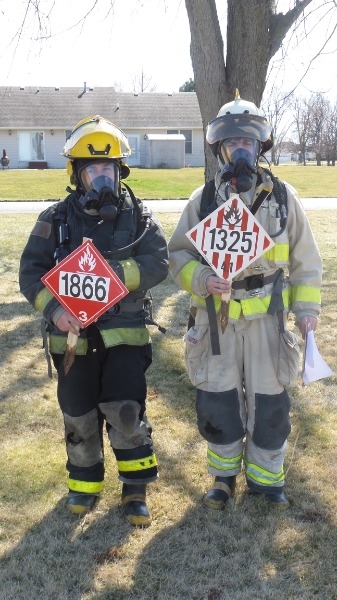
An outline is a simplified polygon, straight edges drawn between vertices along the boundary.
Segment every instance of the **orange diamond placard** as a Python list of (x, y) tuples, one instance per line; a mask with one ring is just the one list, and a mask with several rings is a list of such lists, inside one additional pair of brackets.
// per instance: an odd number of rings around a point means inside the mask
[(62, 306), (80, 321), (86, 327), (128, 294), (128, 290), (91, 241), (87, 240), (40, 279), (44, 284), (58, 300)]

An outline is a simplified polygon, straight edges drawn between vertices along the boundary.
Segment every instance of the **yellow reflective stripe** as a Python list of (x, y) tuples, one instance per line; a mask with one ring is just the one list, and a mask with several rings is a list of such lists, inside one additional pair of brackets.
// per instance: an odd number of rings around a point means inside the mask
[(35, 299), (34, 306), (35, 309), (42, 314), (45, 308), (52, 298), (54, 297), (52, 293), (45, 286), (37, 295)]
[(93, 494), (101, 492), (104, 486), (104, 482), (91, 482), (76, 480), (69, 478), (68, 483), (69, 490), (77, 492), (89, 493)]
[(192, 293), (192, 288), (191, 286), (194, 272), (196, 268), (200, 266), (199, 262), (195, 260), (191, 260), (193, 261), (190, 261), (184, 266), (180, 272), (180, 277), (181, 285), (183, 289), (190, 293)]
[(219, 470), (230, 470), (237, 469), (241, 467), (242, 458), (243, 454), (241, 454), (235, 457), (229, 458), (225, 458), (221, 457), (208, 448), (207, 453), (207, 461), (208, 465), (215, 468)]
[(315, 287), (302, 285), (303, 286), (292, 287), (292, 303), (297, 302), (310, 302), (318, 304), (322, 303), (321, 302), (321, 294), (319, 289)]
[(143, 327), (144, 328), (121, 328), (102, 330), (100, 331), (106, 348), (124, 344), (135, 346), (144, 346), (150, 342), (150, 334), (147, 328)]
[[(58, 354), (62, 354), (65, 352), (67, 341), (67, 337), (56, 335), (51, 334), (49, 337), (49, 349), (51, 353)], [(85, 355), (87, 351), (88, 347), (88, 343), (87, 339), (82, 338), (78, 338), (78, 341), (76, 347), (76, 355)]]
[[(231, 300), (229, 304), (229, 318), (235, 320), (239, 320), (242, 311), (244, 315), (249, 316), (262, 315), (267, 314), (271, 299), (270, 295), (261, 298), (258, 296), (253, 296), (249, 298), (244, 298), (239, 301)], [(282, 291), (284, 307), (288, 310), (290, 303), (291, 287)], [(198, 305), (204, 308), (206, 307), (205, 299), (195, 295), (192, 295), (192, 305)], [(217, 314), (220, 310), (221, 299), (219, 295), (213, 296)]]
[(289, 244), (277, 244), (271, 248), (262, 255), (263, 258), (270, 261), (277, 262), (289, 262)]
[(282, 483), (284, 480), (284, 473), (283, 466), (278, 473), (274, 473), (266, 470), (252, 463), (246, 463), (245, 468), (247, 478), (248, 477), (254, 481), (263, 485), (273, 486), (276, 484)]
[(117, 461), (118, 470), (121, 472), (140, 471), (152, 468), (152, 467), (157, 466), (157, 461), (155, 455), (150, 455), (152, 456), (148, 457), (137, 459), (123, 461), (122, 459)]
[[(271, 296), (267, 296), (263, 298), (256, 296), (254, 297), (240, 300), (242, 307), (243, 314), (248, 316), (249, 315), (251, 316), (261, 314), (266, 314), (271, 300)], [(290, 288), (288, 288), (282, 292), (284, 307), (288, 308), (289, 306)]]
[[(205, 298), (192, 294), (191, 299), (192, 297), (192, 305), (197, 305), (206, 308), (206, 302)], [(219, 295), (213, 295), (213, 300), (215, 307), (216, 312), (219, 312), (220, 310), (221, 299)]]
[(230, 301), (229, 308), (228, 316), (232, 319), (237, 320), (239, 319), (242, 311), (241, 303), (239, 302), (234, 301)]
[(124, 273), (124, 283), (127, 289), (131, 291), (138, 289), (140, 285), (140, 271), (139, 267), (137, 263), (134, 259), (130, 258), (128, 259), (119, 261), (123, 269)]
[[(137, 329), (123, 328), (104, 330), (100, 332), (102, 336), (104, 343), (107, 348), (123, 344), (138, 346), (143, 346), (150, 343), (150, 334), (147, 327)], [(67, 342), (67, 338), (64, 336), (55, 335), (51, 334), (49, 337), (49, 348), (51, 353), (62, 354), (65, 352)], [(86, 355), (88, 348), (88, 342), (86, 338), (78, 338), (76, 349), (76, 355)]]

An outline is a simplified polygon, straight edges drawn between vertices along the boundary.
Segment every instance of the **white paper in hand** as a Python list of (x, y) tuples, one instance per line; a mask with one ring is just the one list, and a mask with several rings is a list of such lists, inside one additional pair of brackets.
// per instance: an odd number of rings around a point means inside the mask
[(314, 337), (314, 332), (310, 330), (307, 334), (306, 339), (304, 367), (302, 375), (302, 379), (305, 384), (307, 384), (333, 375), (333, 372), (321, 356), (317, 348)]

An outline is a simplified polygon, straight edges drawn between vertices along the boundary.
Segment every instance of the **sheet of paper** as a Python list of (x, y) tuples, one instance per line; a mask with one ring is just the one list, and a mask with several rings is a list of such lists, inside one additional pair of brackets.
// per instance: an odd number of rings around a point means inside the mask
[(316, 345), (313, 331), (308, 331), (306, 338), (306, 342), (304, 362), (304, 366), (302, 376), (303, 382), (307, 384), (333, 375), (333, 372), (321, 356), (318, 350)]

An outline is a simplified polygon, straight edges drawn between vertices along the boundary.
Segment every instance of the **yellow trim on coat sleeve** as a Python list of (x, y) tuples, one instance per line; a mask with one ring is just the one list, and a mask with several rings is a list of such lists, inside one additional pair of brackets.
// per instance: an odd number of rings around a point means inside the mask
[(272, 261), (276, 263), (289, 263), (289, 244), (277, 244), (271, 248), (262, 255), (263, 258), (267, 260)]
[(319, 289), (315, 287), (302, 285), (303, 286), (297, 286), (292, 288), (292, 305), (296, 302), (307, 302), (319, 304), (321, 303), (321, 294)]
[(54, 297), (52, 293), (50, 292), (48, 288), (44, 287), (37, 295), (34, 302), (34, 308), (43, 315), (44, 310), (47, 305), (52, 299)]
[(137, 263), (134, 259), (130, 258), (128, 259), (119, 261), (123, 269), (124, 275), (124, 283), (126, 287), (129, 291), (133, 291), (139, 288), (140, 284), (140, 272), (139, 267)]
[(192, 260), (187, 263), (181, 270), (179, 275), (180, 279), (181, 287), (185, 290), (191, 294), (193, 293), (192, 286), (193, 275), (196, 268), (200, 266), (200, 262), (195, 260)]

